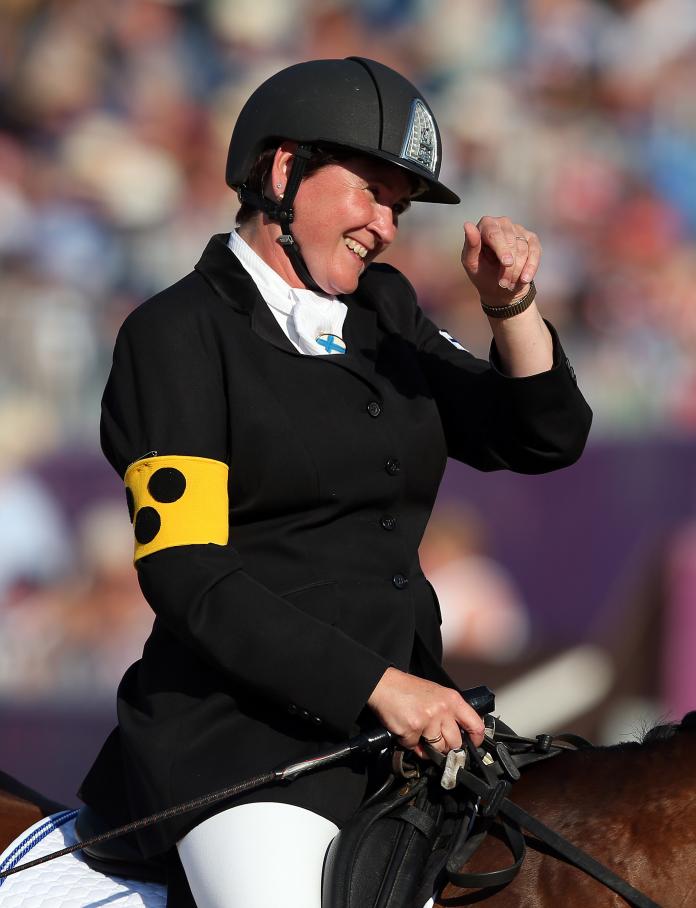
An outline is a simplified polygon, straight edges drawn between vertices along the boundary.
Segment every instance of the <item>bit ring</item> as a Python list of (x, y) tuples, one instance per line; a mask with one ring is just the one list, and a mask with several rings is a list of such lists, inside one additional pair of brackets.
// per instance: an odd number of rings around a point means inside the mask
[(524, 241), (525, 242), (529, 245), (529, 242), (527, 238), (522, 236), (517, 235), (516, 234), (515, 239)]
[(427, 743), (432, 745), (437, 743), (442, 740), (444, 736), (442, 732), (436, 738), (430, 739), (423, 737), (423, 740)]

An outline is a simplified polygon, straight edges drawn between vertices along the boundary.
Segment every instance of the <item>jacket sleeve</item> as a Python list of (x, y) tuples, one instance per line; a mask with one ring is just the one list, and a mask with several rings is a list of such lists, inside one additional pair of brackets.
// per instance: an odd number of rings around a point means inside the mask
[[(164, 533), (172, 507), (172, 484), (153, 483), (154, 477), (166, 480), (190, 463), (227, 473), (229, 434), (222, 359), (209, 321), (194, 305), (170, 318), (155, 299), (135, 310), (118, 334), (111, 371), (102, 401), (101, 441), (105, 455), (123, 478), (142, 468), (150, 478), (143, 495), (152, 493), (147, 506), (128, 496), (137, 539), (145, 527), (147, 539), (136, 562), (141, 589), (160, 621), (183, 643), (230, 680), (286, 708), (292, 704), (301, 717), (323, 721), (342, 734), (348, 732), (389, 663), (336, 628), (301, 611), (245, 572), (239, 553), (214, 531), (209, 538), (199, 532), (194, 543), (170, 533), (169, 542), (157, 548), (152, 525), (142, 517), (157, 518)], [(173, 489), (183, 502), (195, 489), (187, 474), (182, 481), (186, 491)], [(227, 510), (227, 485), (216, 480)]]
[(491, 347), (490, 362), (476, 358), (443, 332), (415, 306), (415, 340), (420, 361), (439, 409), (450, 456), (484, 471), (503, 469), (532, 474), (555, 470), (574, 463), (582, 452), (590, 429), (592, 413), (578, 388), (574, 372), (563, 350), (555, 329), (547, 322), (553, 341), (553, 367), (546, 372), (519, 378), (509, 377), (502, 371), (494, 341)]

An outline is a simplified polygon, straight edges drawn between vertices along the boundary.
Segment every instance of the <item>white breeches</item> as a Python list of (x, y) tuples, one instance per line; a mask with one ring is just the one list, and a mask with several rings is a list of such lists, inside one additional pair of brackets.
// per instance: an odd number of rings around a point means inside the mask
[[(206, 820), (192, 830), (176, 844), (197, 908), (266, 908), (270, 905), (281, 905), (285, 908), (321, 908), (321, 883), (325, 853), (338, 828), (333, 822), (304, 808), (273, 802), (259, 802), (233, 807)], [(434, 902), (430, 899), (424, 908), (431, 908)]]

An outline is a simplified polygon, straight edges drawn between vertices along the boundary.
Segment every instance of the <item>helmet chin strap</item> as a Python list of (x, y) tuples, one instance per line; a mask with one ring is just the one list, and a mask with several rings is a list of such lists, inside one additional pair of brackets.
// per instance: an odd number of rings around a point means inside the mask
[(244, 185), (239, 187), (237, 193), (240, 201), (262, 211), (272, 220), (280, 224), (282, 233), (278, 240), (289, 259), (296, 274), (307, 288), (321, 293), (325, 292), (314, 281), (302, 257), (299, 247), (290, 230), (290, 225), (294, 219), (293, 204), (308, 161), (312, 155), (312, 145), (300, 144), (295, 151), (286, 188), (282, 199), (279, 203), (251, 191)]

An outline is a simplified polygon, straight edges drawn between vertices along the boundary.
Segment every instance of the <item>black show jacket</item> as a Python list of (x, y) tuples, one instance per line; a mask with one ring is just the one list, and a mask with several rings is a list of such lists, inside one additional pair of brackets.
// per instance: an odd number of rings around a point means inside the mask
[[(434, 593), (420, 569), (417, 551), (449, 455), (482, 470), (509, 469), (525, 473), (546, 472), (575, 462), (584, 445), (592, 417), (554, 333), (555, 366), (544, 374), (514, 379), (451, 344), (418, 308), (413, 290), (400, 273), (386, 265), (370, 265), (347, 304), (344, 355), (299, 355), (285, 335), (222, 235), (212, 238), (194, 272), (137, 308), (126, 320), (116, 342), (113, 366), (103, 399), (102, 446), (109, 461), (122, 476), (130, 463), (149, 453), (206, 457), (229, 464), (229, 544), (179, 545), (146, 556), (137, 563), (140, 585), (156, 617), (141, 659), (128, 670), (118, 690), (118, 724), (80, 790), (84, 800), (114, 819), (143, 815), (230, 784), (277, 765), (306, 756), (375, 722), (364, 704), (388, 665), (408, 670), (417, 644), (422, 673), (442, 681), (439, 609)], [(359, 804), (366, 787), (366, 767), (345, 765), (249, 797), (297, 803), (342, 824)], [(200, 811), (141, 832), (139, 845), (146, 855), (164, 851), (204, 816)], [(120, 772), (125, 780), (128, 807), (120, 791)]]

